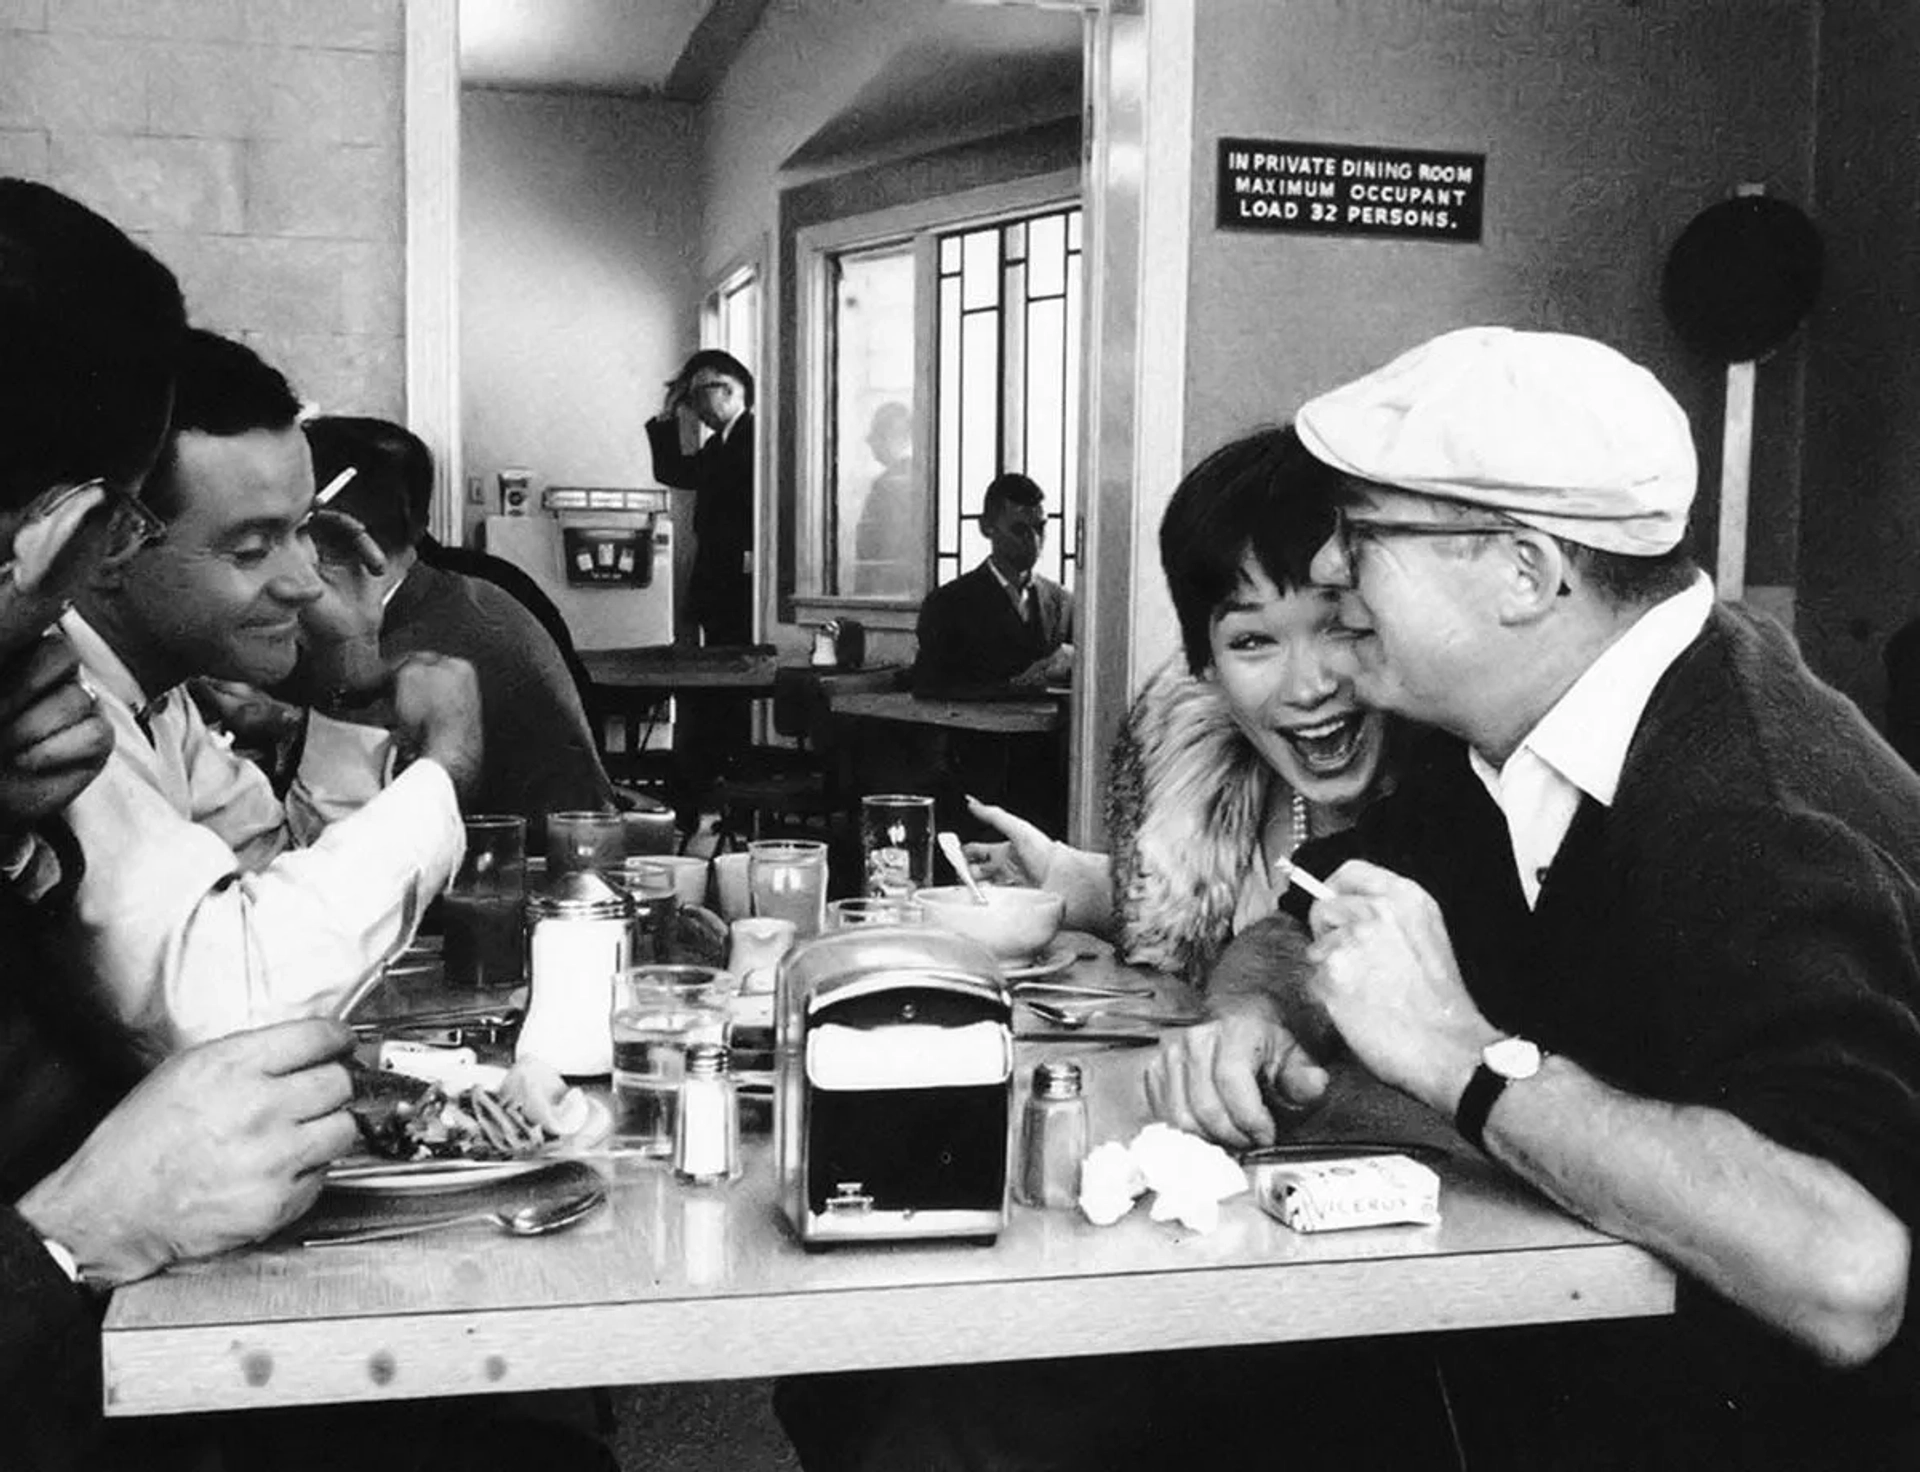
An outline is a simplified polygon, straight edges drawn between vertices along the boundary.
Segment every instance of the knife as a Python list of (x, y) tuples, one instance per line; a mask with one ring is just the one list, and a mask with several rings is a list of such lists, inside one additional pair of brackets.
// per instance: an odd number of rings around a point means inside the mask
[(1013, 1036), (1017, 1042), (1117, 1045), (1122, 1046), (1154, 1046), (1160, 1041), (1159, 1034), (1149, 1031), (1089, 1029), (1071, 1030), (1032, 1030), (1016, 1031)]

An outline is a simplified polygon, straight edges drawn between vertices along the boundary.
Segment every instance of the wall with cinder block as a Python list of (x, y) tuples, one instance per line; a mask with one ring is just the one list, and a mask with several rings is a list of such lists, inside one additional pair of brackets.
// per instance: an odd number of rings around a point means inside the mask
[(329, 408), (404, 416), (403, 2), (395, 0), (0, 0), (0, 172), (42, 180), (97, 208), (136, 236), (179, 274), (195, 322), (247, 341), (287, 374), (302, 395)]

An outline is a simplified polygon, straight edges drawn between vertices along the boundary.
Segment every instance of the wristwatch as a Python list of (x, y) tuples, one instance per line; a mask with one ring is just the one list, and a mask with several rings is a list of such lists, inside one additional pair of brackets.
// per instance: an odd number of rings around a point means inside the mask
[(1457, 1131), (1470, 1145), (1485, 1152), (1484, 1131), (1492, 1107), (1509, 1083), (1529, 1079), (1537, 1074), (1546, 1055), (1538, 1045), (1522, 1037), (1508, 1035), (1483, 1048), (1481, 1061), (1459, 1099), (1454, 1120)]

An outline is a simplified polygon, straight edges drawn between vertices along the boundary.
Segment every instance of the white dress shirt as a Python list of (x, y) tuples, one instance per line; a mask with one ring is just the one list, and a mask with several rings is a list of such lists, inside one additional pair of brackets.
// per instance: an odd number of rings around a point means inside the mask
[(114, 735), (115, 746), (101, 775), (71, 804), (67, 816), (88, 865), (76, 896), (73, 937), (120, 1018), (163, 1052), (249, 1027), (328, 1011), (391, 950), (407, 942), (425, 903), (446, 887), (464, 852), (464, 832), (451, 779), (437, 763), (420, 760), (382, 789), (385, 734), (313, 717), (296, 787), (284, 811), (263, 773), (206, 724), (185, 691), (176, 688), (149, 704), (126, 666), (76, 612), (62, 620)]
[(1628, 749), (1656, 684), (1681, 653), (1698, 637), (1711, 611), (1714, 593), (1704, 574), (1693, 586), (1649, 609), (1588, 667), (1497, 770), (1477, 752), (1470, 753), (1470, 764), (1505, 816), (1520, 883), (1530, 909), (1536, 904), (1543, 881), (1573, 821), (1583, 794), (1611, 807)]
[(990, 556), (984, 564), (1008, 595), (1018, 616), (1025, 622), (1031, 621), (1032, 609), (1033, 592), (1031, 571), (1017, 584), (1005, 574), (1001, 570)]

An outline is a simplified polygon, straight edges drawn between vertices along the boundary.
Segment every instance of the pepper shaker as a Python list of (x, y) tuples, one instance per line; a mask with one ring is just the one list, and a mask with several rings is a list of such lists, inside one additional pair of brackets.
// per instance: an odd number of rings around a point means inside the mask
[(696, 1185), (724, 1184), (740, 1175), (738, 1099), (729, 1067), (729, 1049), (716, 1043), (693, 1043), (687, 1049), (675, 1128), (672, 1164), (677, 1180)]
[(1022, 1159), (1018, 1195), (1025, 1205), (1047, 1208), (1071, 1208), (1077, 1201), (1081, 1165), (1087, 1153), (1089, 1128), (1080, 1067), (1069, 1060), (1042, 1062), (1035, 1069), (1024, 1118)]

